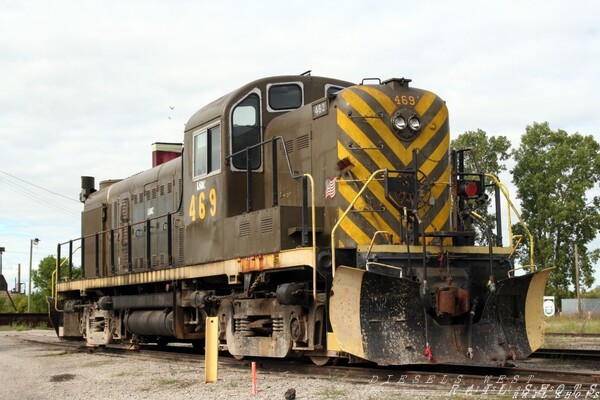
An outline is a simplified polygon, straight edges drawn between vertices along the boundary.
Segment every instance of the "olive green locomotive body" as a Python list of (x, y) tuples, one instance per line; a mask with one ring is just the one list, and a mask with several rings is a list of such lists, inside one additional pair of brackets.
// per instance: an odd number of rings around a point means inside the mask
[(484, 174), (464, 171), (465, 151), (450, 151), (448, 113), (445, 102), (432, 92), (410, 87), (410, 80), (400, 79), (357, 85), (340, 80), (302, 75), (266, 78), (247, 84), (200, 109), (185, 125), (183, 153), (175, 145), (171, 160), (124, 180), (103, 182), (97, 191), (89, 178), (84, 178), (82, 228), (83, 238), (59, 246), (59, 253), (81, 246), (83, 278), (59, 277), (51, 313), (59, 337), (83, 338), (91, 345), (106, 345), (116, 341), (153, 342), (187, 341), (202, 344), (206, 316), (219, 317), (219, 346), (235, 356), (308, 356), (320, 364), (337, 357), (391, 364), (434, 362), (489, 364), (526, 356), (542, 344), (541, 305), (547, 270), (514, 277), (511, 246), (503, 247), (500, 239), (488, 246), (477, 246), (473, 225), (480, 217), (476, 209), (486, 202)]

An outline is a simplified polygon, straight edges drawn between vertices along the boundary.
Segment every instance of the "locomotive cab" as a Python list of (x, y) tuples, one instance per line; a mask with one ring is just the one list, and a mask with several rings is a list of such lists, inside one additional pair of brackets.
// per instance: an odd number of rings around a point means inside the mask
[[(298, 235), (288, 235), (288, 229), (295, 229), (285, 223), (300, 227), (301, 223), (297, 179), (293, 176), (296, 171), (304, 171), (306, 166), (294, 159), (285, 158), (291, 153), (290, 143), (272, 139), (266, 132), (274, 119), (297, 109), (325, 95), (329, 91), (350, 85), (350, 83), (332, 79), (307, 76), (289, 76), (266, 79), (249, 84), (205, 107), (192, 116), (186, 126), (185, 137), (186, 158), (185, 165), (192, 167), (184, 170), (184, 201), (186, 236), (186, 262), (191, 264), (237, 257), (245, 257), (274, 252), (299, 246)], [(309, 132), (303, 132), (305, 136), (299, 140), (305, 147), (310, 145)], [(283, 169), (280, 173), (279, 166), (290, 162), (295, 170)], [(302, 151), (302, 144), (298, 144), (298, 151)], [(284, 146), (288, 150), (287, 154), (281, 150)]]

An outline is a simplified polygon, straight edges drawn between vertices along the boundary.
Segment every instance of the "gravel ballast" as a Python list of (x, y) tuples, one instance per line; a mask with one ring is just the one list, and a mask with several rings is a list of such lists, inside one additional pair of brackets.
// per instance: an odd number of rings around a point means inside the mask
[(204, 362), (200, 357), (197, 363), (186, 361), (166, 361), (136, 354), (123, 354), (74, 352), (57, 347), (37, 345), (27, 341), (32, 339), (58, 342), (53, 331), (0, 331), (1, 399), (39, 400), (54, 399), (259, 399), (292, 399), (295, 391), (295, 399), (390, 399), (419, 397), (424, 398), (440, 397), (445, 394), (437, 390), (428, 391), (423, 389), (384, 384), (382, 380), (369, 384), (358, 384), (347, 379), (338, 377), (308, 377), (293, 373), (280, 373), (258, 372), (257, 382), (258, 394), (252, 395), (251, 373), (242, 369), (219, 366), (218, 382), (208, 384), (204, 383)]

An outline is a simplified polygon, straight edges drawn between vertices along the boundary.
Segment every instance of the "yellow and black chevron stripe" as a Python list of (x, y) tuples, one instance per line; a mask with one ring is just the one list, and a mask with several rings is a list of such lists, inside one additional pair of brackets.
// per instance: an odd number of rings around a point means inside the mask
[[(427, 181), (431, 187), (424, 204), (419, 210), (419, 214), (425, 225), (425, 232), (449, 231), (450, 225), (451, 199), (449, 189), (450, 174), (448, 112), (444, 101), (431, 92), (406, 87), (396, 90), (384, 85), (378, 86), (362, 86), (349, 87), (341, 93), (342, 102), (337, 109), (338, 140), (337, 147), (339, 160), (348, 159), (355, 166), (339, 179), (339, 193), (343, 198), (338, 213), (338, 219), (372, 173), (378, 169), (405, 170), (413, 167), (413, 150), (417, 149), (417, 164), (420, 172), (419, 178)], [(342, 232), (339, 236), (338, 247), (353, 247), (359, 244), (369, 244), (376, 231), (386, 231), (392, 233), (394, 243), (400, 243), (400, 212), (385, 198), (383, 182), (372, 182), (355, 205), (353, 211), (339, 224)], [(401, 140), (390, 125), (391, 117), (401, 108), (408, 108), (420, 118), (422, 127), (418, 134), (410, 141)], [(396, 103), (401, 96), (414, 98), (414, 106)]]

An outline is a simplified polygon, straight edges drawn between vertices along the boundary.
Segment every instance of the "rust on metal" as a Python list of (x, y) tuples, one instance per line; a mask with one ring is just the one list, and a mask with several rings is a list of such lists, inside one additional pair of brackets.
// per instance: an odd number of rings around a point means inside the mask
[(454, 317), (466, 314), (469, 310), (470, 297), (469, 292), (461, 288), (455, 287), (447, 287), (437, 290), (437, 303), (436, 312), (438, 316), (442, 315), (446, 315)]

